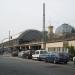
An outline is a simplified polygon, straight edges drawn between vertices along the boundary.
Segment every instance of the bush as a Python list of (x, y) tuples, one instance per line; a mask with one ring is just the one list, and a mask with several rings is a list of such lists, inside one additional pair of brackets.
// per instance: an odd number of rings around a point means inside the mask
[(69, 46), (67, 47), (69, 51), (69, 57), (72, 62), (74, 55), (75, 57), (75, 50), (73, 46)]

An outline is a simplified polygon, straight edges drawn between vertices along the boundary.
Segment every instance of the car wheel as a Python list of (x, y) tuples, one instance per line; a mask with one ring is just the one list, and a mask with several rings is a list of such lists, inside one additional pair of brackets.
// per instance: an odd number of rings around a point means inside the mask
[(34, 60), (34, 57), (32, 57), (32, 60)]
[(47, 58), (46, 60), (45, 58), (45, 62), (48, 62)]
[(74, 60), (74, 64), (75, 66), (75, 62)]
[(56, 64), (56, 60), (54, 60), (53, 63)]
[(66, 62), (63, 63), (66, 64), (67, 64), (67, 60)]
[(38, 61), (41, 61), (41, 58), (37, 58)]

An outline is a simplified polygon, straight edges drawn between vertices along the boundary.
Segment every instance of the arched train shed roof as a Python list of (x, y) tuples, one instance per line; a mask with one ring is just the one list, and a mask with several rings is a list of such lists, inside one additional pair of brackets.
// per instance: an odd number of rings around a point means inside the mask
[(42, 38), (42, 33), (41, 32), (37, 30), (34, 30), (30, 29), (32, 30), (27, 30), (25, 31), (21, 34), (20, 35), (18, 38), (19, 41), (24, 41), (22, 42), (29, 41), (27, 42), (34, 41), (40, 41)]

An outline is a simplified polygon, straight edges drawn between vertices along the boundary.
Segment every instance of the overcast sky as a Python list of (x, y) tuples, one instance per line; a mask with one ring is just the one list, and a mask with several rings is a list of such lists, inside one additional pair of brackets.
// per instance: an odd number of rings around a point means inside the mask
[(42, 24), (43, 11), (42, 13), (43, 7), (43, 2), (45, 2), (46, 6), (46, 30), (47, 28), (50, 24), (54, 26), (54, 30), (55, 29), (63, 23), (67, 23), (75, 27), (74, 24), (75, 26), (75, 0), (0, 0), (0, 41), (5, 38), (8, 37), (9, 33), (9, 29), (11, 31), (11, 35), (21, 32), (28, 29), (34, 29), (41, 30), (42, 32), (42, 28), (43, 22)]

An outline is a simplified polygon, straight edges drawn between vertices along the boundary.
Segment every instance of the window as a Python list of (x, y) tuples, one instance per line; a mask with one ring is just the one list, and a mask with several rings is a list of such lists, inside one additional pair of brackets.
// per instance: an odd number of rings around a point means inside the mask
[(39, 51), (38, 51), (36, 52), (35, 53), (35, 54), (39, 54)]
[(51, 55), (51, 57), (55, 57), (55, 55)]
[(40, 54), (46, 54), (48, 52), (46, 51), (40, 51)]

